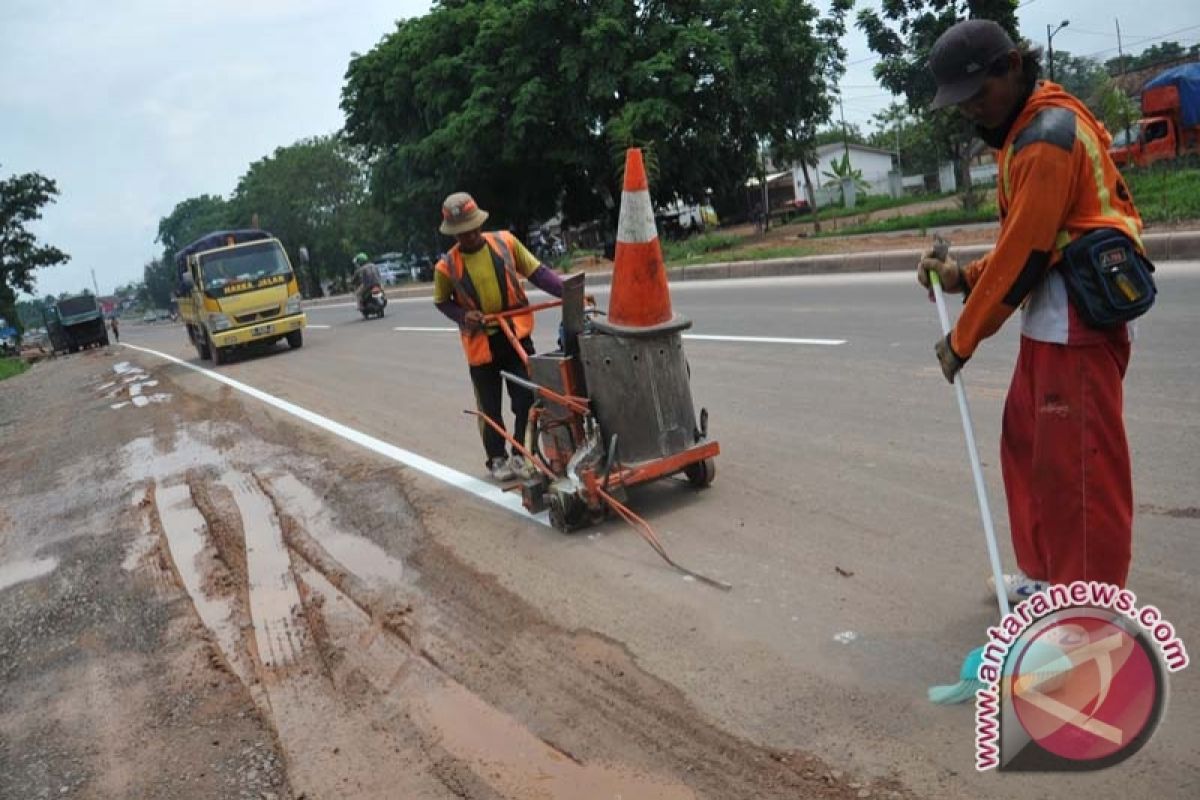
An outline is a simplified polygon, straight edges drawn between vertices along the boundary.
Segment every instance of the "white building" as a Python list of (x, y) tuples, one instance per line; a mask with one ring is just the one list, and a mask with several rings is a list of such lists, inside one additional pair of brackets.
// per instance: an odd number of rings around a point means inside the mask
[[(889, 181), (888, 174), (893, 168), (893, 152), (855, 143), (850, 143), (848, 147), (851, 169), (860, 171), (871, 195), (885, 195), (889, 193)], [(832, 166), (834, 162), (840, 163), (846, 152), (846, 147), (841, 142), (819, 146), (816, 151), (818, 162), (816, 167), (808, 167), (809, 176), (816, 185), (816, 199), (819, 207), (841, 200), (840, 187), (824, 187), (829, 178), (825, 173), (833, 173)], [(806, 200), (808, 196), (801, 166), (797, 164), (792, 167), (793, 182), (796, 200)]]

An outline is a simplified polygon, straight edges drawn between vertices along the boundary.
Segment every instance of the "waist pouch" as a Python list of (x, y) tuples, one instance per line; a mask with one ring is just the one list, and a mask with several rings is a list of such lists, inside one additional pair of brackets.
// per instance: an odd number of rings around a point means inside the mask
[(1111, 328), (1139, 317), (1153, 305), (1157, 292), (1152, 276), (1154, 265), (1140, 253), (1131, 239), (1117, 229), (1097, 229), (1086, 234), (1064, 248), (1060, 268), (1069, 298), (1086, 324), (1094, 328)]

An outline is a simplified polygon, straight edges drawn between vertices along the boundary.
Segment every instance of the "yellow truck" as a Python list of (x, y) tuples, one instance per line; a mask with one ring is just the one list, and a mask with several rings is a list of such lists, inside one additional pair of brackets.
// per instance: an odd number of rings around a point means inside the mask
[(226, 363), (233, 349), (254, 343), (272, 344), (284, 338), (293, 350), (302, 346), (306, 316), (302, 309), (298, 282), (282, 244), (268, 232), (255, 229), (210, 232), (175, 254), (176, 292), (179, 309), (188, 337), (202, 359), (212, 359), (215, 365)]

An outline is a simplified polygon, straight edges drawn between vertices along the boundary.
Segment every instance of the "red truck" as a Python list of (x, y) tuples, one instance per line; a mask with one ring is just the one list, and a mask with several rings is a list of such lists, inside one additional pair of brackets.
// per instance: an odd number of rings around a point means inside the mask
[(1191, 63), (1169, 69), (1147, 82), (1143, 88), (1141, 98), (1143, 118), (1135, 124), (1136, 139), (1111, 148), (1110, 154), (1118, 167), (1130, 165), (1144, 166), (1190, 154), (1200, 154), (1200, 63)]

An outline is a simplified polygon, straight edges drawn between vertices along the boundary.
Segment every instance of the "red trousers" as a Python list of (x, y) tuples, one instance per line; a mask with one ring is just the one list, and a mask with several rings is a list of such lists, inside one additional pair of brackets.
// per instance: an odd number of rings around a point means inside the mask
[(1021, 338), (1019, 355), (1004, 409), (1001, 444), (1001, 460), (1011, 524), (1012, 541), (1019, 567), (1030, 578), (1064, 585), (1076, 580), (1098, 581), (1125, 587), (1131, 556), (1133, 502), (1130, 458), (1123, 420), (1122, 382), (1130, 356), (1130, 343), (1116, 341), (1085, 345), (1062, 345)]

